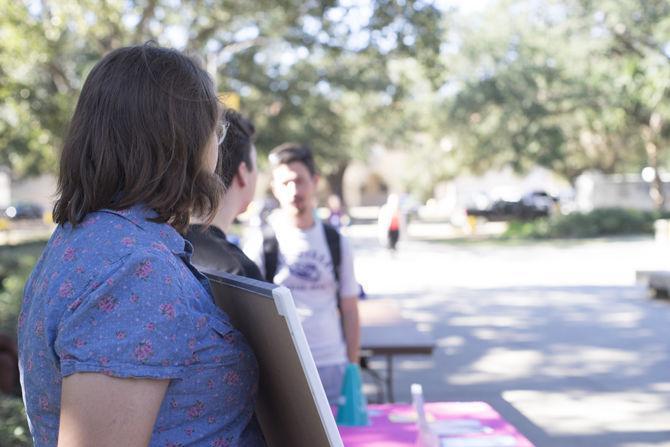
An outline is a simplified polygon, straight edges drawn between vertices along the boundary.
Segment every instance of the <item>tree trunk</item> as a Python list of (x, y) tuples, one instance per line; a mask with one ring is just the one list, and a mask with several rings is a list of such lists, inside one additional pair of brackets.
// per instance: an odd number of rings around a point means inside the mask
[(340, 198), (343, 208), (346, 209), (347, 205), (344, 197), (343, 184), (343, 180), (344, 174), (348, 166), (349, 162), (348, 160), (339, 162), (335, 169), (326, 175), (326, 180), (328, 184), (329, 188), (331, 194), (335, 194)]
[(660, 176), (659, 167), (659, 147), (657, 142), (660, 134), (661, 122), (660, 115), (656, 113), (652, 113), (650, 120), (649, 126), (644, 129), (642, 133), (645, 141), (645, 148), (647, 155), (649, 165), (654, 171), (654, 177), (650, 185), (649, 193), (656, 210), (663, 210), (665, 203), (665, 198), (662, 181)]
[(665, 200), (662, 181), (659, 173), (658, 154), (658, 146), (653, 142), (647, 142), (645, 146), (648, 154), (649, 165), (654, 169), (654, 176), (650, 185), (650, 189), (649, 193), (656, 210), (661, 210), (664, 208)]

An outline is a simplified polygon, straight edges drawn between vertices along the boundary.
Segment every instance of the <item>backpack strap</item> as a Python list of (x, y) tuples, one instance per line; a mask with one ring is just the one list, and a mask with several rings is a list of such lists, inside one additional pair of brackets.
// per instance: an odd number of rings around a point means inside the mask
[(331, 225), (326, 223), (322, 223), (328, 247), (330, 253), (333, 266), (333, 271), (336, 282), (340, 283), (339, 282), (339, 275), (341, 260), (340, 235), (337, 229)]
[(336, 291), (337, 307), (341, 312), (341, 298), (339, 290), (340, 280), (341, 251), (340, 242), (340, 235), (337, 229), (331, 225), (326, 223), (322, 223), (327, 244), (331, 257), (333, 272), (336, 283)]
[(279, 252), (278, 241), (275, 233), (273, 229), (270, 225), (265, 225), (262, 227), (263, 243), (263, 256), (265, 275), (265, 280), (270, 283), (274, 283), (274, 277), (277, 271)]

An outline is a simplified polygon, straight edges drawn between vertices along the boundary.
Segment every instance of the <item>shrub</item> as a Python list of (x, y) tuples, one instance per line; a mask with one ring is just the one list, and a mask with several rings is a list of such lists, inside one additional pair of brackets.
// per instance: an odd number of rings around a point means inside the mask
[(533, 221), (519, 221), (517, 220), (509, 222), (507, 229), (503, 235), (503, 237), (511, 238), (534, 239), (540, 239), (549, 237), (548, 233), (549, 231), (549, 220), (545, 218), (541, 218)]
[[(0, 332), (15, 338), (17, 321), (24, 285), (29, 274), (43, 249), (44, 243), (40, 241), (14, 246), (0, 246)], [(18, 397), (0, 395), (0, 447), (23, 447), (32, 445), (22, 400)]]
[(653, 234), (655, 220), (663, 215), (656, 212), (649, 212), (619, 208), (604, 208), (585, 213), (574, 213), (536, 220), (529, 222), (511, 222), (503, 237), (516, 238), (584, 238), (623, 235), (646, 234)]
[(44, 246), (44, 242), (39, 241), (16, 246), (4, 246), (0, 247), (0, 332), (7, 334), (15, 338), (16, 326), (24, 285)]
[(10, 397), (0, 395), (0, 425), (0, 446), (7, 447), (22, 447), (31, 446), (32, 443), (26, 418), (23, 402), (20, 398)]

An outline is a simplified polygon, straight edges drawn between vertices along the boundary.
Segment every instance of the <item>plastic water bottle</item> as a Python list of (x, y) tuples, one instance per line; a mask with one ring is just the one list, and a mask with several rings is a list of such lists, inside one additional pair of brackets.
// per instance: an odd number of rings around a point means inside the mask
[(417, 422), (419, 434), (417, 440), (416, 447), (439, 447), (439, 438), (431, 429), (430, 425), (427, 420), (424, 407), (424, 403), (422, 387), (420, 384), (412, 384), (411, 387), (412, 403), (417, 415)]

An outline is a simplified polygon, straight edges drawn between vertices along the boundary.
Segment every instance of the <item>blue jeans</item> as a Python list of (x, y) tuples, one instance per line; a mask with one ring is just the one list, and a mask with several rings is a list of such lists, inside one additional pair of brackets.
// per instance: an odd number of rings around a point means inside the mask
[(316, 366), (323, 386), (330, 405), (338, 405), (341, 394), (342, 383), (345, 369), (346, 369), (346, 364), (340, 364), (338, 365)]

